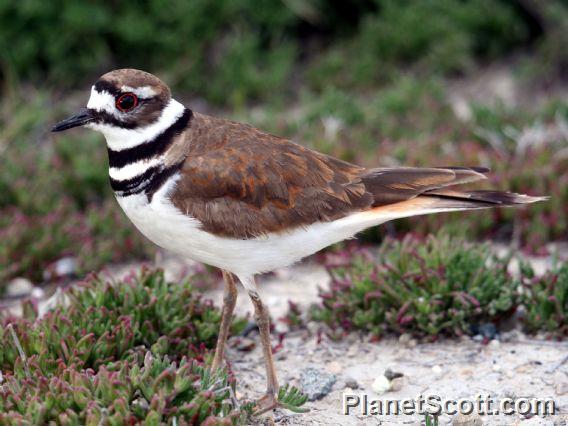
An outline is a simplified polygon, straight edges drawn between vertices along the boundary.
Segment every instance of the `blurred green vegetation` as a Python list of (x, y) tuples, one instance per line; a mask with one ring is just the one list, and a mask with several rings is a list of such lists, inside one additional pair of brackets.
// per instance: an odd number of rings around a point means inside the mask
[(470, 71), (477, 62), (495, 59), (517, 48), (538, 44), (550, 68), (564, 64), (568, 55), (561, 47), (566, 40), (566, 8), (560, 0), (541, 3), (530, 0), (515, 2), (504, 0), (401, 0), (359, 0), (345, 4), (328, 0), (296, 0), (274, 1), (227, 0), (215, 1), (202, 0), (165, 2), (161, 0), (94, 2), (24, 0), (0, 3), (0, 67), (3, 78), (48, 83), (60, 88), (76, 87), (87, 83), (109, 69), (120, 67), (137, 67), (155, 72), (162, 71), (172, 85), (217, 103), (235, 105), (254, 99), (269, 99), (276, 95), (287, 96), (289, 86), (307, 74), (304, 84), (319, 89), (326, 89), (330, 84), (364, 90), (369, 85), (387, 83), (400, 72), (401, 67), (428, 73), (447, 74)]
[[(106, 155), (101, 135), (79, 130), (53, 138), (47, 131), (54, 122), (85, 103), (90, 85), (100, 74), (117, 67), (138, 67), (159, 75), (174, 88), (176, 96), (195, 109), (241, 120), (333, 155), (368, 166), (484, 165), (494, 169), (489, 186), (526, 193), (551, 195), (551, 200), (528, 208), (441, 215), (398, 221), (369, 231), (364, 237), (373, 241), (412, 230), (423, 235), (443, 227), (467, 230), (468, 237), (512, 240), (531, 251), (546, 254), (546, 242), (567, 238), (568, 214), (568, 103), (565, 96), (568, 78), (568, 9), (563, 1), (449, 0), (358, 0), (348, 3), (325, 0), (251, 1), (247, 0), (191, 1), (82, 2), (25, 0), (18, 2), (0, 2), (0, 158), (0, 286), (14, 276), (26, 276), (39, 283), (46, 267), (64, 255), (78, 257), (79, 273), (99, 268), (109, 262), (148, 257), (153, 250), (121, 213), (108, 186)], [(496, 66), (505, 69), (512, 82), (506, 82), (505, 102), (489, 71)]]

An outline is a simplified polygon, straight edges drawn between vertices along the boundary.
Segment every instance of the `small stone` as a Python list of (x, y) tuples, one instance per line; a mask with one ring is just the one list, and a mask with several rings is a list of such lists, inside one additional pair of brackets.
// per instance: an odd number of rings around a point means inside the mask
[(392, 379), (403, 377), (403, 373), (397, 372), (395, 372), (389, 368), (387, 368), (384, 373), (384, 376), (390, 381), (394, 380)]
[(489, 339), (493, 339), (496, 336), (497, 332), (496, 326), (492, 323), (486, 323), (479, 326), (479, 334), (480, 334), (484, 337)]
[(517, 341), (523, 339), (524, 337), (520, 331), (516, 329), (512, 329), (514, 330), (507, 331), (500, 333), (499, 340), (502, 342), (506, 342)]
[(77, 260), (73, 257), (63, 257), (48, 266), (43, 272), (43, 277), (45, 281), (52, 281), (57, 280), (63, 278), (69, 278), (75, 276), (77, 269)]
[(434, 365), (432, 368), (432, 372), (437, 376), (441, 375), (442, 374), (442, 370), (441, 366), (437, 365)]
[(149, 405), (147, 401), (143, 398), (138, 398), (132, 401), (132, 406), (136, 406), (145, 411), (147, 411), (149, 407)]
[(495, 339), (494, 339), (489, 342), (489, 347), (491, 347), (493, 349), (498, 349), (500, 347), (500, 343), (499, 340)]
[(359, 387), (359, 385), (357, 381), (353, 378), (350, 378), (350, 377), (345, 380), (345, 386), (352, 389), (358, 389)]
[(34, 287), (31, 293), (31, 297), (34, 299), (40, 299), (44, 298), (45, 294), (45, 292), (42, 288), (38, 287)]
[(339, 374), (342, 370), (343, 368), (339, 362), (333, 361), (331, 362), (330, 362), (326, 365), (326, 369), (331, 373), (335, 374)]
[(391, 388), (391, 383), (388, 379), (388, 378), (383, 375), (381, 375), (375, 379), (371, 387), (374, 392), (379, 395), (383, 394), (390, 390)]
[(477, 334), (472, 337), (472, 339), (473, 341), (478, 342), (482, 342), (484, 339), (483, 335), (479, 334)]
[(77, 263), (75, 257), (65, 257), (58, 260), (55, 264), (55, 273), (59, 276), (63, 277), (64, 276), (70, 276), (74, 274), (77, 270)]
[(495, 372), (500, 372), (501, 370), (501, 366), (499, 364), (495, 363), (494, 363), (492, 367), (492, 370)]
[(529, 374), (533, 372), (534, 370), (534, 366), (529, 363), (526, 363), (515, 368), (515, 371), (520, 374)]
[(331, 392), (333, 386), (336, 381), (336, 375), (311, 367), (307, 367), (300, 372), (300, 380), (302, 391), (307, 394), (309, 400), (312, 401), (322, 398)]
[(28, 295), (32, 292), (34, 287), (32, 283), (28, 279), (19, 277), (20, 278), (15, 278), (10, 281), (7, 286), (6, 292), (5, 294), (10, 297), (23, 297)]
[(406, 333), (402, 334), (399, 338), (399, 343), (403, 346), (409, 348), (413, 348), (417, 346), (417, 342), (410, 334)]
[(235, 344), (235, 348), (239, 351), (245, 352), (249, 352), (253, 350), (256, 346), (256, 344), (254, 340), (247, 337), (239, 337)]
[(459, 414), (453, 418), (452, 426), (479, 426), (483, 425), (483, 421), (479, 415), (475, 413), (467, 415), (463, 414)]
[(555, 391), (558, 396), (564, 395), (568, 394), (568, 383), (560, 383), (555, 387)]
[(500, 394), (502, 398), (509, 398), (514, 400), (517, 397), (515, 392), (511, 389), (504, 389)]
[(391, 390), (394, 392), (400, 391), (403, 388), (404, 384), (404, 377), (398, 377), (391, 380)]

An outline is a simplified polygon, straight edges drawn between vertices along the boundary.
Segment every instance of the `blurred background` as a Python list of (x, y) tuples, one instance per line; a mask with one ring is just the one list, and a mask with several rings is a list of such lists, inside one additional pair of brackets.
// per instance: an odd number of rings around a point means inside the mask
[(378, 243), (385, 235), (402, 236), (407, 230), (422, 236), (443, 228), (474, 240), (490, 239), (510, 243), (532, 254), (547, 255), (549, 242), (568, 240), (568, 7), (563, 0), (355, 0), (343, 3), (326, 0), (229, 0), (80, 2), (69, 0), (0, 1), (0, 288), (15, 277), (25, 277), (35, 283), (51, 281), (63, 264), (81, 274), (115, 262), (151, 258), (156, 249), (143, 239), (120, 211), (108, 184), (106, 151), (102, 136), (84, 129), (55, 136), (48, 133), (51, 125), (86, 103), (91, 85), (101, 74), (118, 67), (136, 67), (156, 74), (171, 86), (177, 98), (193, 109), (246, 122), (327, 153), (368, 166), (489, 166), (494, 172), (486, 185), (535, 195), (550, 194), (552, 200), (523, 209), (439, 215), (398, 221), (368, 232), (363, 240)]

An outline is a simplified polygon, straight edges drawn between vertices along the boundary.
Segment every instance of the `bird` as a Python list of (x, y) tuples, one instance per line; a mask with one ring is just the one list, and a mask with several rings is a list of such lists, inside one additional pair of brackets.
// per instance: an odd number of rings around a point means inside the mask
[(173, 98), (169, 87), (155, 75), (137, 69), (117, 69), (102, 75), (92, 87), (87, 105), (76, 114), (56, 124), (51, 131), (58, 132), (81, 126), (101, 132), (107, 141), (110, 184), (119, 205), (138, 230), (156, 245), (185, 257), (221, 269), (224, 281), (220, 328), (211, 368), (216, 371), (225, 367), (224, 349), (237, 299), (237, 279), (243, 285), (254, 306), (254, 318), (259, 329), (266, 372), (266, 392), (257, 402), (257, 411), (267, 411), (278, 406), (277, 394), (279, 386), (271, 349), (269, 315), (256, 283), (256, 275), (291, 265), (330, 245), (352, 237), (366, 229), (399, 218), (436, 213), (521, 205), (543, 200), (547, 198), (494, 190), (462, 190), (456, 186), (485, 179), (489, 169), (482, 167), (385, 167), (367, 168), (323, 154), (287, 139), (273, 135), (246, 124), (206, 115), (192, 110)]

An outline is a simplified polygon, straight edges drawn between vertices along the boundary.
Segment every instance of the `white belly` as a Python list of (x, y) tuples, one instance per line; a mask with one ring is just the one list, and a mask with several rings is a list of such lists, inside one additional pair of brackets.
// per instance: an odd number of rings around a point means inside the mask
[(227, 270), (239, 276), (246, 276), (269, 271), (292, 264), (314, 253), (331, 244), (351, 237), (365, 228), (384, 222), (388, 219), (362, 212), (331, 222), (319, 223), (303, 228), (297, 228), (289, 232), (273, 234), (244, 240), (216, 236), (202, 230), (200, 222), (192, 217), (182, 214), (169, 200), (167, 196), (168, 188), (174, 183), (174, 177), (156, 193), (149, 204), (145, 195), (133, 195), (126, 197), (117, 197), (120, 206), (142, 234), (159, 246), (191, 259)]

